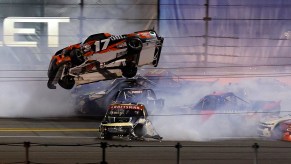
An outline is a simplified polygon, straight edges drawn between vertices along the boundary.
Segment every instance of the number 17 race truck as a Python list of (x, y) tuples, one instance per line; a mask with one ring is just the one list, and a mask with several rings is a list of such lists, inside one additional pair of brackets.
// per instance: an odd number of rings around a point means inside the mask
[(131, 78), (135, 76), (137, 72), (137, 68), (146, 65), (151, 65), (155, 67), (158, 65), (164, 38), (159, 36), (154, 30), (146, 30), (144, 31), (138, 31), (133, 33), (120, 35), (112, 35), (108, 33), (100, 33), (89, 36), (84, 42), (75, 44), (64, 48), (58, 51), (52, 56), (48, 70), (48, 81), (47, 86), (51, 89), (55, 89), (57, 84), (66, 89), (72, 89), (76, 83), (77, 85), (105, 80), (115, 79), (121, 77)]

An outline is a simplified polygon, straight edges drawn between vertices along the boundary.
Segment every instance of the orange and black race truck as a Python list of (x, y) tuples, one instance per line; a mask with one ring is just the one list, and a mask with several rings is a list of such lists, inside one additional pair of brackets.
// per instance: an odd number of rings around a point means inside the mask
[(164, 38), (160, 36), (153, 30), (146, 30), (142, 31), (139, 31), (128, 34), (118, 35), (112, 35), (108, 33), (99, 33), (90, 36), (83, 42), (68, 46), (58, 51), (52, 56), (48, 70), (48, 81), (47, 86), (51, 89), (55, 89), (57, 84), (66, 89), (72, 89), (75, 84), (82, 84), (100, 81), (104, 80), (115, 79), (122, 76), (128, 78), (134, 77), (137, 72), (137, 68), (146, 65), (151, 65), (155, 67), (158, 65), (162, 47)]
[(151, 138), (160, 140), (163, 138), (158, 135), (148, 117), (148, 113), (145, 106), (142, 104), (124, 104), (116, 103), (110, 105), (104, 118), (99, 127), (101, 139), (111, 139), (115, 136), (123, 138), (126, 137), (131, 140), (143, 140), (147, 138)]

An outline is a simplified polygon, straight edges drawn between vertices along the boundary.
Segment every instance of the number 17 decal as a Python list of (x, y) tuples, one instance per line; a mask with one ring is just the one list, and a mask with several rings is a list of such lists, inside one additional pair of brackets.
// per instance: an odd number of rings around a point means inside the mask
[[(108, 39), (104, 39), (100, 41), (95, 41), (94, 46), (95, 44), (95, 52), (98, 52), (107, 48), (110, 40), (108, 37)], [(104, 43), (102, 47), (101, 48), (101, 43)]]

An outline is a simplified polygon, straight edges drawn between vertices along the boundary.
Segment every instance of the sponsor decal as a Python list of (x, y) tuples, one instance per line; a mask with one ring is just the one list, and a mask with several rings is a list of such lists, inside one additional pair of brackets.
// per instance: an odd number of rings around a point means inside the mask
[[(94, 46), (95, 44), (95, 52), (100, 52), (98, 51), (104, 50), (108, 47), (110, 39), (104, 39), (100, 41), (99, 40), (95, 41)], [(101, 44), (101, 43), (104, 43), (102, 47)]]
[(111, 104), (110, 109), (133, 109), (140, 110), (143, 108), (141, 106), (133, 105), (112, 105)]
[(127, 38), (123, 35), (115, 35), (117, 36), (112, 36), (111, 35), (110, 40), (114, 41), (115, 40), (123, 39)]
[(143, 92), (143, 90), (133, 90), (129, 91), (129, 92), (133, 93), (138, 94)]

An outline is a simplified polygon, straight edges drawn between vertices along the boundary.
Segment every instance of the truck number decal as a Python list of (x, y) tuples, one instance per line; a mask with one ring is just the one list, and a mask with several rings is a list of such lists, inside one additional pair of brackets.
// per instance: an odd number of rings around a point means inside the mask
[[(98, 40), (99, 41), (95, 41), (94, 46), (95, 44), (95, 52), (98, 52), (102, 50), (105, 50), (108, 46), (110, 39), (108, 38), (109, 39), (104, 39), (100, 41)], [(101, 43), (104, 43), (102, 47), (101, 44)]]

